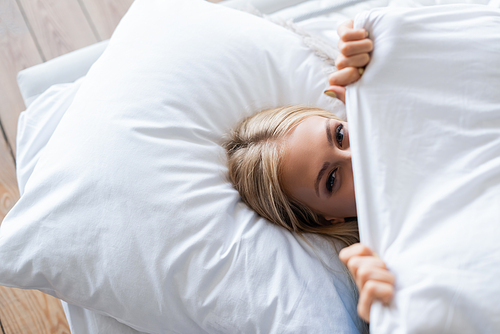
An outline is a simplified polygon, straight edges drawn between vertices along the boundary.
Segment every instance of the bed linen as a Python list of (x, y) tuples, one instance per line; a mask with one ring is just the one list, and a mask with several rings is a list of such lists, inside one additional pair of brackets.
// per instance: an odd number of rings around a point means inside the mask
[(384, 261), (397, 278), (394, 301), (387, 308), (378, 303), (372, 306), (369, 330), (374, 333), (500, 333), (500, 308), (497, 297), (500, 291), (500, 178), (500, 10), (485, 6), (454, 5), (412, 9), (376, 9), (356, 16), (355, 27), (368, 29), (375, 45), (371, 60), (361, 80), (347, 89), (347, 110), (361, 241), (373, 249)]
[(92, 65), (100, 56), (104, 52), (109, 40), (105, 40), (63, 55), (40, 64), (30, 67), (19, 72), (17, 76), (17, 82), (26, 107), (28, 108), (32, 102), (53, 85), (66, 83), (69, 84), (74, 82), (84, 76)]
[[(18, 83), (26, 105), (28, 109), (21, 114), (18, 124), (17, 147), (17, 181), (22, 195), (26, 184), (40, 156), (42, 150), (49, 140), (62, 117), (71, 104), (82, 82), (83, 77), (73, 83), (74, 78), (86, 74), (89, 68), (82, 70), (82, 66), (90, 67), (89, 62), (95, 62), (99, 55), (95, 51), (102, 53), (108, 41), (94, 45), (20, 72), (18, 76)], [(141, 333), (123, 324), (112, 318), (72, 304), (61, 301), (72, 334), (103, 333), (110, 334)], [(232, 7), (250, 11), (255, 13), (262, 10), (262, 6), (255, 7), (233, 1)], [(332, 21), (335, 26), (345, 17), (340, 17), (337, 21), (329, 19), (329, 24), (321, 28), (327, 31), (332, 31)], [(320, 31), (315, 24), (316, 29), (314, 33), (318, 36)], [(44, 93), (45, 87), (50, 87)], [(265, 2), (266, 7), (271, 4)]]
[[(81, 78), (72, 83), (62, 83), (53, 85), (39, 96), (28, 109), (20, 114), (18, 123), (16, 165), (17, 181), (21, 197), (25, 187), (42, 152), (74, 98), (79, 89), (84, 78)], [(110, 317), (61, 301), (71, 333), (76, 334), (92, 334), (96, 333), (115, 334), (138, 334), (142, 333), (125, 325)]]
[[(80, 81), (73, 85), (69, 84), (53, 86), (48, 93), (40, 98), (37, 105), (30, 107), (29, 112), (22, 113), (18, 133), (18, 180), (20, 188), (23, 188), (39, 156), (39, 151), (48, 141), (59, 121), (74, 97), (81, 83)], [(300, 27), (313, 34), (321, 36), (335, 44), (337, 39), (336, 26), (348, 18), (352, 18), (361, 11), (375, 7), (388, 6), (402, 6), (415, 7), (433, 4), (426, 1), (387, 1), (369, 1), (348, 7), (335, 12), (298, 23)], [(118, 322), (113, 318), (73, 305), (69, 305), (63, 302), (64, 307), (72, 333), (139, 333), (133, 329)], [(270, 15), (275, 18), (292, 19), (316, 10), (321, 2), (323, 7), (331, 5), (332, 1), (312, 1)], [(492, 0), (489, 5), (495, 5)]]
[[(258, 109), (286, 104), (313, 104), (335, 111), (335, 103), (322, 94), (325, 85), (324, 62), (303, 44), (300, 36), (260, 18), (201, 1), (169, 1), (137, 0), (132, 6), (113, 35), (104, 53), (90, 70), (41, 153), (24, 188), (23, 195), (0, 226), (0, 281), (3, 285), (37, 289), (104, 316), (108, 316), (138, 331), (151, 333), (322, 332), (357, 333), (364, 328), (357, 317), (351, 285), (340, 263), (324, 242), (310, 238), (318, 249), (312, 249), (301, 239), (264, 221), (239, 202), (239, 197), (225, 179), (224, 152), (219, 145), (222, 135), (243, 117)], [(199, 31), (212, 36), (209, 41)], [(318, 256), (331, 267), (325, 267)], [(25, 119), (29, 123), (29, 109)]]

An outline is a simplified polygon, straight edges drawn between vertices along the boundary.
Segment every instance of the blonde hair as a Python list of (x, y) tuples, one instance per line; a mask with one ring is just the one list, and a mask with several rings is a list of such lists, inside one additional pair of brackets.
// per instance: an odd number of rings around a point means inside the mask
[(338, 119), (334, 114), (322, 109), (303, 106), (288, 106), (274, 109), (265, 110), (243, 120), (230, 134), (223, 146), (226, 150), (228, 162), (229, 178), (234, 187), (240, 194), (243, 201), (261, 216), (276, 224), (301, 235), (305, 233), (319, 234), (341, 242), (346, 245), (350, 245), (359, 241), (357, 220), (348, 220), (344, 223), (332, 224), (306, 206), (286, 194), (283, 187), (281, 175), (284, 147), (283, 140), (297, 125), (309, 116), (318, 116), (327, 118)]

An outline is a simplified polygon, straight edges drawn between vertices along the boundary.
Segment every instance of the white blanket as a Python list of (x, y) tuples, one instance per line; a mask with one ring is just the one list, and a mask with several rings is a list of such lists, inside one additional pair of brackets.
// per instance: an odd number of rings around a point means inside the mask
[(347, 115), (350, 123), (353, 163), (361, 240), (376, 251), (396, 277), (396, 293), (392, 304), (388, 308), (376, 303), (372, 308), (370, 330), (374, 333), (500, 333), (500, 280), (500, 96), (500, 11), (486, 6), (455, 5), (413, 9), (381, 9), (357, 15), (354, 28), (364, 27), (369, 30), (375, 46), (371, 62), (361, 80), (347, 90)]

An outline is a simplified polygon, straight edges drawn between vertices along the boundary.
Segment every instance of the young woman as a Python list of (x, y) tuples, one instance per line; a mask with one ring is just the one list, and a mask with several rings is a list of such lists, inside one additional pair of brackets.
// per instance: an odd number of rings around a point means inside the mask
[[(394, 278), (385, 265), (369, 248), (358, 243), (358, 231), (349, 139), (348, 124), (325, 110), (300, 106), (292, 106), (263, 111), (244, 120), (231, 134), (225, 145), (227, 153), (230, 180), (239, 192), (243, 201), (263, 217), (296, 233), (317, 233), (338, 241), (348, 246), (340, 251), (339, 256), (351, 273), (359, 289), (358, 313), (363, 320), (369, 322), (370, 306), (375, 299), (388, 304), (392, 298)], [(325, 92), (328, 96), (335, 97), (345, 102), (345, 86), (359, 80), (368, 61), (373, 45), (364, 29), (354, 31), (352, 20), (339, 26), (338, 32), (340, 37), (339, 46), (341, 53), (336, 60), (337, 71), (329, 77), (330, 86)]]

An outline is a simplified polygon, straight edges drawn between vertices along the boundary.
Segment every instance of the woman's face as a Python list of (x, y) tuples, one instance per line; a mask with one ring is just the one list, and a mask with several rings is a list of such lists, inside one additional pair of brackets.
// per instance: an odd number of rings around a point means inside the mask
[(302, 121), (285, 139), (285, 153), (283, 160), (282, 180), (286, 193), (328, 220), (337, 219), (356, 216), (356, 208), (350, 146), (347, 123), (318, 116), (311, 116)]

